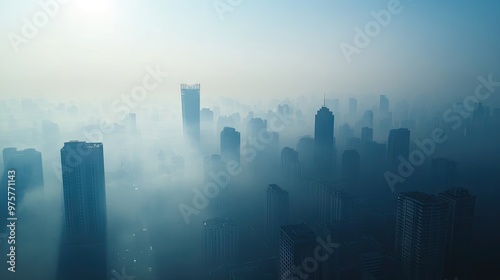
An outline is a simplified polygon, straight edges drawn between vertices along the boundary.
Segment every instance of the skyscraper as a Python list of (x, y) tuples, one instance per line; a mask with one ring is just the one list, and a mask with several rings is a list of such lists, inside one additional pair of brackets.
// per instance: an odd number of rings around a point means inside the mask
[(355, 117), (357, 114), (357, 99), (353, 98), (349, 98), (349, 116), (351, 117)]
[(389, 111), (389, 99), (385, 96), (387, 95), (380, 95), (379, 112), (381, 116), (386, 116)]
[(215, 218), (213, 219), (203, 221), (202, 244), (202, 255), (205, 267), (209, 270), (217, 268), (222, 265), (231, 264), (238, 260), (239, 248), (239, 230), (233, 218)]
[(88, 244), (104, 243), (106, 240), (106, 197), (104, 168), (103, 147), (102, 143), (90, 143), (75, 141), (65, 143), (61, 151), (62, 174), (64, 198), (66, 238), (69, 243), (76, 244)]
[(395, 242), (395, 255), (401, 270), (407, 279), (416, 280), (440, 280), (444, 279), (444, 275), (446, 244), (448, 213), (448, 203), (445, 201), (434, 196), (419, 192), (400, 193), (398, 199)]
[(274, 184), (270, 184), (267, 188), (267, 205), (266, 228), (266, 233), (267, 239), (272, 245), (277, 244), (279, 239), (280, 233), (280, 227), (284, 225), (288, 224), (289, 218), (289, 195), (287, 191), (282, 189), (278, 185)]
[[(7, 172), (10, 170), (16, 170), (16, 190), (17, 202), (19, 203), (23, 196), (29, 191), (39, 189), (43, 189), (44, 185), (44, 181), (42, 163), (42, 158), (41, 153), (33, 149), (18, 150), (15, 148), (4, 148), (3, 153), (4, 170), (3, 183), (7, 181)], [(6, 184), (2, 185), (6, 187)]]
[(288, 147), (282, 148), (281, 157), (281, 176), (284, 183), (288, 186), (293, 186), (299, 183), (301, 179), (301, 165), (299, 161), (299, 157), (298, 152)]
[(235, 128), (229, 127), (224, 127), (220, 134), (220, 148), (222, 159), (227, 162), (234, 161), (240, 164), (240, 140), (241, 142), (240, 134)]
[(354, 216), (355, 212), (355, 205), (353, 196), (344, 190), (349, 188), (350, 184), (345, 181), (332, 181), (324, 182), (316, 180), (311, 180), (309, 188), (310, 198), (309, 196), (312, 212), (312, 217), (318, 224), (323, 226), (331, 224), (335, 222), (351, 220)]
[(136, 118), (136, 114), (134, 113), (129, 113), (125, 121), (126, 123), (125, 122), (127, 132), (131, 134), (136, 134), (137, 132)]
[(355, 181), (358, 179), (360, 167), (360, 156), (357, 150), (346, 150), (343, 152), (342, 159), (342, 176), (342, 180), (351, 181)]
[(217, 174), (222, 171), (226, 171), (226, 163), (219, 154), (215, 154), (205, 158), (204, 167), (204, 181), (205, 185), (212, 184), (216, 184), (219, 190), (218, 194), (214, 197), (211, 204), (215, 209), (220, 210), (228, 207), (229, 200), (229, 186), (225, 185), (220, 185), (216, 182), (214, 178), (217, 178)]
[(315, 177), (322, 179), (328, 179), (332, 178), (334, 170), (334, 154), (335, 150), (334, 141), (334, 115), (329, 109), (323, 106), (317, 113), (315, 117), (314, 146), (315, 160)]
[(373, 129), (369, 127), (363, 127), (361, 133), (361, 143), (368, 143), (373, 141)]
[(58, 271), (58, 279), (105, 279), (108, 271), (107, 262), (106, 238), (107, 234), (107, 219), (104, 162), (102, 143), (89, 143), (77, 141), (65, 142), (60, 152), (62, 168), (62, 174), (64, 201), (64, 215), (65, 221), (64, 225), (65, 233), (60, 252)]
[(456, 177), (456, 173), (457, 163), (446, 158), (433, 158), (431, 164), (431, 184), (434, 189), (445, 190), (443, 189), (452, 188), (455, 182)]
[(267, 131), (267, 120), (266, 120), (259, 118), (251, 118), (248, 123), (247, 130), (247, 138), (248, 140), (252, 138), (254, 139), (258, 139), (259, 138), (259, 134), (263, 133)]
[(470, 279), (471, 257), (471, 245), (473, 222), (475, 207), (475, 197), (470, 194), (468, 190), (461, 188), (456, 188), (445, 191), (439, 194), (439, 198), (448, 202), (449, 206), (448, 217), (448, 234), (446, 250), (446, 255), (445, 276), (449, 279), (456, 277), (459, 279)]
[[(0, 201), (0, 220), (6, 220), (8, 212), (7, 209), (8, 179), (9, 171), (11, 170), (15, 171), (15, 204), (18, 206), (17, 209), (22, 209), (23, 201), (25, 194), (31, 191), (43, 190), (44, 186), (44, 182), (41, 153), (34, 149), (18, 150), (15, 148), (5, 148), (3, 151), (3, 175), (1, 179), (0, 196), (2, 198)], [(4, 228), (0, 229), (0, 233), (8, 228)]]
[(315, 140), (312, 137), (306, 136), (300, 138), (297, 144), (297, 149), (299, 160), (302, 166), (302, 177), (305, 178), (312, 177), (314, 168), (314, 144)]
[(196, 145), (198, 145), (200, 141), (200, 84), (196, 84), (192, 85), (181, 84), (182, 113), (184, 139), (191, 142)]
[(362, 117), (359, 124), (363, 127), (364, 126), (366, 126), (372, 128), (373, 126), (373, 112), (370, 110), (369, 110), (365, 112)]
[(300, 224), (296, 225), (286, 225), (281, 227), (281, 231), (279, 255), (279, 276), (281, 280), (290, 279), (306, 279), (303, 274), (302, 276), (296, 273), (307, 274), (307, 279), (314, 280), (319, 279), (321, 269), (318, 268), (310, 273), (303, 271), (297, 271), (297, 267), (302, 267), (302, 264), (306, 258), (310, 258), (314, 256), (314, 252), (316, 245), (316, 236), (311, 227), (306, 224)]
[(395, 168), (399, 163), (399, 156), (403, 157), (404, 159), (408, 160), (409, 153), (410, 133), (409, 129), (403, 128), (393, 129), (389, 133), (387, 150), (388, 163), (390, 168)]

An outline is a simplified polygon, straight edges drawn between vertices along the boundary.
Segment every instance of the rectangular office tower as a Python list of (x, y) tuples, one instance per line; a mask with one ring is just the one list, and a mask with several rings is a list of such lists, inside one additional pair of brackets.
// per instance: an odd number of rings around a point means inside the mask
[[(4, 222), (8, 215), (8, 202), (7, 198), (8, 192), (9, 171), (15, 171), (15, 200), (16, 205), (21, 206), (25, 194), (31, 191), (36, 191), (43, 190), (44, 184), (41, 153), (34, 149), (18, 150), (15, 148), (5, 148), (3, 151), (3, 164), (4, 168), (1, 180), (0, 195), (0, 219)], [(7, 227), (0, 228), (0, 233), (7, 231)]]
[(280, 233), (280, 227), (284, 225), (288, 224), (289, 216), (289, 195), (287, 191), (282, 189), (278, 185), (274, 184), (270, 184), (267, 188), (267, 210), (266, 229), (266, 233), (268, 241), (273, 245), (278, 244)]
[(192, 85), (181, 84), (181, 91), (182, 113), (184, 140), (192, 143), (196, 145), (200, 144), (200, 84), (196, 84)]
[(410, 280), (440, 280), (444, 279), (444, 273), (447, 229), (448, 207), (448, 203), (434, 196), (419, 192), (400, 193), (398, 199), (395, 242), (395, 255), (403, 274)]
[(33, 149), (18, 150), (15, 148), (5, 148), (3, 151), (4, 173), (2, 181), (6, 183), (1, 186), (6, 186), (8, 171), (11, 170), (15, 170), (16, 174), (16, 186), (17, 184), (16, 192), (18, 204), (26, 192), (43, 188), (44, 183), (41, 153)]
[(240, 163), (240, 140), (241, 142), (240, 132), (236, 131), (236, 129), (231, 127), (224, 127), (220, 134), (220, 149), (222, 158), (227, 162), (233, 161), (239, 165)]
[(334, 114), (327, 108), (322, 106), (315, 116), (314, 143), (314, 171), (315, 177), (325, 180), (331, 179), (333, 177), (333, 173), (335, 169), (335, 153), (334, 130)]
[(410, 131), (405, 128), (401, 128), (395, 129), (390, 130), (389, 137), (388, 136), (387, 156), (389, 168), (396, 168), (400, 162), (400, 156), (404, 159), (408, 160), (409, 153), (410, 135)]
[(317, 245), (315, 233), (309, 225), (305, 224), (300, 224), (296, 225), (287, 225), (281, 227), (281, 231), (279, 255), (279, 280), (292, 279), (303, 279), (316, 280), (320, 279), (321, 270), (320, 265), (317, 260), (314, 260), (315, 252)]
[(69, 244), (101, 244), (106, 242), (106, 203), (105, 180), (103, 150), (103, 143), (89, 143), (77, 141), (65, 142), (61, 152), (62, 174), (64, 198), (66, 238)]
[(475, 196), (471, 195), (468, 190), (461, 188), (454, 188), (441, 193), (438, 196), (449, 203), (448, 230), (445, 273), (448, 280), (457, 277), (460, 279), (470, 279), (471, 255), (471, 245), (473, 222), (475, 206)]
[(202, 255), (204, 262), (205, 268), (209, 270), (215, 269), (222, 265), (226, 265), (233, 264), (237, 261), (239, 252), (239, 230), (234, 219), (232, 218), (216, 218), (203, 221), (202, 238)]

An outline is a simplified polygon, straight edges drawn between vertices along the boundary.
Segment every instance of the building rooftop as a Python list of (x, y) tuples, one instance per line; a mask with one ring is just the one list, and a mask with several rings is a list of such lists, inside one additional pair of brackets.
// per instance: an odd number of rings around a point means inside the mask
[(234, 218), (226, 217), (222, 218), (215, 218), (203, 221), (203, 226), (236, 226), (236, 222), (235, 222)]
[(461, 188), (452, 188), (452, 189), (445, 191), (439, 194), (440, 196), (444, 196), (456, 198), (472, 197), (472, 196), (467, 189)]
[(438, 202), (440, 201), (436, 196), (428, 194), (421, 192), (409, 192), (405, 193), (400, 193), (399, 196), (402, 197), (406, 197), (415, 200), (416, 202), (423, 203), (429, 203)]
[(316, 235), (312, 228), (308, 225), (303, 223), (304, 224), (292, 225), (286, 225), (281, 227), (281, 230), (293, 240), (296, 241), (300, 240), (313, 239), (317, 236)]

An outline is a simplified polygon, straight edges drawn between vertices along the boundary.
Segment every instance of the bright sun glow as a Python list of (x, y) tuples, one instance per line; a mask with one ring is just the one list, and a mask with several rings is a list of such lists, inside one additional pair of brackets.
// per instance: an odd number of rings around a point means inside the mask
[(112, 13), (113, 8), (113, 4), (114, 4), (112, 0), (78, 0), (74, 2), (74, 4), (76, 9), (82, 12), (88, 13), (101, 14), (107, 14)]

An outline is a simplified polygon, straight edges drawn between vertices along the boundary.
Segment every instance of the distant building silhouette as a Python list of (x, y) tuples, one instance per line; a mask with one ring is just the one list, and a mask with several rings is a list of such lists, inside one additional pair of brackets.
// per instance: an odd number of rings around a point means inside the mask
[(239, 252), (239, 230), (234, 219), (232, 218), (217, 218), (203, 221), (202, 236), (202, 255), (205, 267), (209, 270), (217, 268), (222, 265), (226, 265), (234, 263), (238, 260)]
[(365, 112), (362, 117), (359, 124), (360, 124), (361, 128), (362, 127), (366, 126), (372, 128), (373, 126), (374, 118), (373, 111), (369, 110)]
[(219, 172), (226, 170), (226, 163), (219, 154), (215, 154), (205, 158), (204, 169), (204, 181), (205, 185), (212, 184), (216, 184), (219, 190), (218, 194), (213, 198), (211, 205), (214, 209), (220, 210), (228, 207), (229, 199), (229, 186), (225, 185), (221, 186), (213, 179), (218, 177)]
[(327, 180), (332, 178), (333, 176), (335, 166), (334, 157), (335, 150), (334, 135), (334, 115), (329, 109), (323, 106), (317, 112), (315, 119), (314, 142), (315, 168), (314, 166), (315, 176), (318, 178)]
[(289, 223), (289, 196), (288, 191), (284, 190), (275, 184), (270, 184), (267, 188), (267, 204), (266, 227), (266, 236), (268, 241), (272, 244), (278, 244), (280, 233), (280, 227)]
[[(5, 220), (8, 216), (7, 204), (8, 191), (9, 171), (11, 170), (15, 171), (14, 181), (15, 195), (15, 204), (18, 211), (23, 208), (22, 206), (25, 195), (31, 191), (44, 191), (44, 180), (41, 153), (33, 149), (17, 150), (17, 148), (5, 148), (3, 151), (3, 175), (1, 179), (0, 196), (2, 198), (0, 201), (0, 219)], [(5, 226), (0, 229), (0, 234), (8, 229)]]
[(11, 170), (15, 170), (16, 174), (16, 202), (19, 203), (20, 201), (27, 192), (34, 190), (43, 190), (44, 186), (44, 182), (41, 153), (33, 149), (18, 150), (15, 148), (5, 148), (3, 151), (4, 173), (3, 178), (4, 186), (6, 186), (8, 171)]
[(247, 130), (247, 141), (251, 138), (255, 139), (259, 139), (259, 134), (261, 134), (267, 131), (267, 120), (266, 120), (259, 118), (251, 118), (248, 123)]
[(357, 114), (357, 99), (353, 98), (349, 98), (349, 116), (351, 117), (355, 117)]
[(60, 133), (59, 126), (55, 123), (47, 120), (43, 120), (42, 123), (42, 133), (43, 141), (45, 149), (49, 149), (53, 147), (58, 144), (59, 144), (60, 138)]
[(229, 127), (224, 127), (220, 134), (220, 148), (222, 159), (227, 162), (231, 161), (235, 161), (236, 163), (240, 164), (240, 143), (241, 139), (240, 134), (236, 129)]
[(200, 142), (200, 84), (189, 85), (183, 84), (181, 86), (182, 112), (183, 127), (184, 135), (184, 139), (192, 143), (197, 146)]
[(431, 164), (431, 184), (434, 189), (437, 188), (441, 190), (453, 187), (455, 183), (457, 168), (457, 163), (448, 159), (444, 158), (433, 158)]
[(331, 224), (335, 222), (350, 220), (355, 217), (355, 202), (353, 196), (344, 190), (349, 188), (350, 184), (344, 181), (331, 181), (325, 182), (314, 180), (310, 182), (310, 201), (312, 212), (312, 217), (315, 222), (322, 226)]
[(341, 175), (342, 180), (351, 181), (355, 181), (359, 178), (360, 164), (360, 154), (355, 150), (346, 150), (343, 152), (342, 159), (342, 177)]
[(369, 127), (363, 127), (361, 133), (361, 142), (364, 143), (368, 143), (373, 141), (373, 129)]
[(389, 110), (389, 99), (385, 96), (387, 95), (380, 95), (379, 110), (379, 112), (381, 116), (385, 116), (388, 114)]
[(434, 196), (419, 192), (400, 193), (398, 199), (395, 242), (395, 255), (397, 260), (404, 275), (411, 280), (440, 280), (444, 279), (444, 275), (446, 244), (448, 219), (448, 203), (445, 201)]
[(307, 136), (301, 138), (298, 142), (297, 147), (298, 156), (302, 166), (302, 177), (305, 178), (312, 177), (314, 169), (314, 148), (315, 144), (314, 138)]
[(137, 129), (136, 114), (134, 113), (129, 113), (125, 121), (126, 131), (131, 134), (135, 134), (137, 133)]
[(201, 146), (200, 144), (201, 151), (203, 151), (205, 155), (216, 153), (219, 145), (217, 137), (217, 133), (215, 124), (214, 119), (214, 113), (211, 109), (207, 108), (202, 108), (200, 112), (200, 130)]
[(399, 129), (395, 129), (391, 130), (388, 138), (387, 155), (388, 163), (390, 168), (396, 168), (400, 162), (399, 158), (400, 156), (407, 160), (409, 155), (410, 131), (404, 128)]
[(448, 225), (448, 233), (446, 251), (446, 257), (445, 276), (449, 279), (454, 279), (455, 276), (459, 279), (471, 279), (470, 273), (471, 265), (471, 246), (473, 223), (475, 208), (475, 197), (470, 194), (468, 190), (461, 188), (454, 188), (438, 194), (440, 198), (448, 202), (449, 206)]
[(298, 152), (288, 147), (282, 148), (281, 157), (281, 174), (282, 180), (286, 186), (296, 186), (301, 180), (302, 170)]

